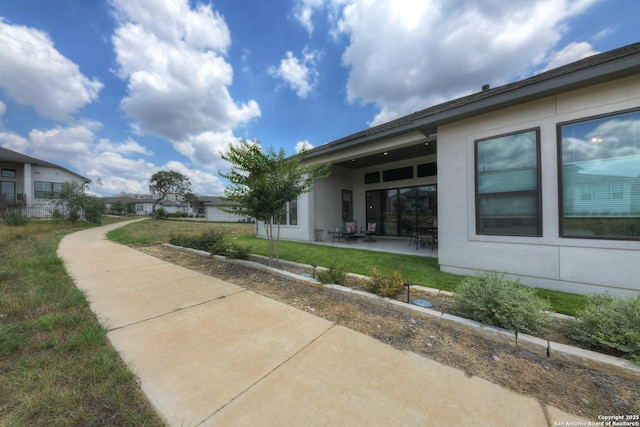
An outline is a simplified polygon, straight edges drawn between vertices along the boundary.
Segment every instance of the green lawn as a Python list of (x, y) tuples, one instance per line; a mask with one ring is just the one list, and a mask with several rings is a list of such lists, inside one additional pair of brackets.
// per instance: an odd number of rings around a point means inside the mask
[(86, 224), (73, 225), (66, 222), (41, 222), (31, 221), (21, 226), (9, 226), (0, 221), (0, 348), (0, 426), (62, 426), (77, 425), (142, 426), (159, 426), (164, 425), (141, 394), (135, 379), (106, 338), (106, 333), (90, 309), (83, 292), (78, 289), (67, 274), (62, 261), (56, 254), (59, 243), (64, 235), (90, 226)]
[[(333, 262), (343, 263), (346, 271), (364, 275), (368, 275), (372, 266), (383, 272), (398, 270), (407, 282), (428, 287), (451, 291), (455, 291), (458, 284), (463, 277), (447, 273), (441, 272), (436, 258), (387, 253), (319, 245), (308, 243), (280, 241), (280, 259), (318, 266), (329, 267)], [(237, 223), (195, 223), (172, 221), (143, 221), (109, 232), (108, 237), (113, 240), (128, 245), (166, 243), (172, 234), (182, 234), (198, 236), (208, 229), (214, 229), (226, 232), (228, 239), (242, 246), (250, 247), (253, 254), (268, 256), (267, 241), (253, 236), (254, 225)], [(587, 302), (582, 295), (539, 289), (537, 294), (550, 301), (552, 309), (560, 313), (572, 315)]]

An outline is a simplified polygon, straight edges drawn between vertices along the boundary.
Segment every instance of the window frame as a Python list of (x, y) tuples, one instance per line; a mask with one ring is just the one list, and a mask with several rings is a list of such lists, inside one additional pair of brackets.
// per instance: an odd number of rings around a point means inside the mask
[(16, 169), (2, 168), (1, 169), (0, 176), (3, 178), (17, 178), (17, 173)]
[[(527, 238), (532, 237), (543, 237), (543, 217), (542, 194), (542, 176), (541, 153), (541, 127), (534, 127), (525, 129), (478, 139), (474, 140), (474, 166), (475, 218), (475, 229), (476, 235), (483, 236), (496, 236), (519, 237)], [(479, 179), (478, 148), (481, 143), (492, 140), (522, 134), (528, 133), (534, 131), (536, 145), (535, 149), (536, 161), (536, 190), (510, 191), (479, 194)], [(530, 234), (489, 232), (480, 230), (480, 202), (482, 197), (491, 196), (506, 196), (531, 195), (535, 193), (537, 210), (536, 215), (536, 233)]]
[[(63, 183), (47, 181), (34, 181), (34, 198), (45, 199), (59, 199), (62, 191), (62, 185)], [(37, 187), (38, 184), (49, 184), (51, 190), (38, 190)], [(44, 193), (48, 193), (44, 196), (40, 196)], [(59, 188), (56, 192), (56, 185)]]
[[(631, 113), (640, 113), (640, 108), (630, 108), (596, 115), (583, 117), (567, 121), (556, 123), (556, 139), (557, 161), (558, 208), (558, 232), (560, 238), (573, 239), (601, 240), (618, 241), (640, 241), (640, 236), (629, 236), (593, 235), (565, 234), (564, 213), (564, 183), (563, 166), (562, 133), (562, 127), (568, 125), (588, 122), (609, 117), (613, 117)], [(593, 185), (589, 184), (591, 188), (591, 201), (595, 198)], [(613, 189), (610, 190), (613, 197)]]

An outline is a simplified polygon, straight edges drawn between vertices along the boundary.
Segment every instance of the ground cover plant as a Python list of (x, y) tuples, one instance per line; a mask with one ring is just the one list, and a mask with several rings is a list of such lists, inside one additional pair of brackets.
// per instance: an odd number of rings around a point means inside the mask
[(635, 298), (627, 297), (616, 297), (608, 293), (597, 295), (588, 295), (588, 305), (583, 309), (579, 310), (577, 314), (577, 321), (571, 326), (570, 337), (588, 347), (614, 353), (640, 363), (640, 296)]
[(66, 273), (63, 262), (56, 254), (59, 242), (64, 235), (89, 226), (83, 221), (73, 224), (63, 221), (54, 222), (32, 221), (20, 226), (11, 226), (4, 221), (0, 221), (0, 327), (0, 426), (69, 426), (73, 425), (146, 426), (164, 425), (142, 395), (134, 378), (107, 340), (106, 333), (90, 309), (84, 294), (75, 285)]
[(465, 278), (457, 288), (456, 297), (460, 314), (465, 317), (487, 324), (497, 326), (515, 331), (534, 334), (545, 330), (551, 318), (547, 312), (550, 307), (549, 303), (537, 296), (535, 289), (523, 285), (517, 280), (509, 279), (493, 271), (492, 273)]

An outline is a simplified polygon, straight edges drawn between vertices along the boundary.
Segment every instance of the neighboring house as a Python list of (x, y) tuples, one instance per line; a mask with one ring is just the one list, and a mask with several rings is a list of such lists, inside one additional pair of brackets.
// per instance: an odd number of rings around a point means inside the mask
[(208, 196), (198, 196), (198, 200), (200, 201), (202, 206), (200, 209), (202, 210), (201, 214), (210, 222), (252, 222), (251, 218), (227, 212), (222, 210), (236, 204), (235, 202), (231, 202), (222, 197)]
[[(158, 203), (157, 209), (161, 207), (168, 213), (187, 213), (187, 214), (205, 218), (208, 222), (251, 222), (250, 218), (225, 212), (222, 208), (230, 206), (232, 203), (225, 200), (224, 198), (212, 196), (198, 196), (199, 204), (195, 206), (188, 202), (184, 201), (180, 202), (172, 200), (163, 200)], [(153, 206), (156, 200), (151, 198), (123, 197), (105, 197), (105, 203), (108, 210), (118, 202), (129, 207), (127, 211), (138, 215), (151, 215)]]
[[(105, 203), (108, 212), (117, 202), (128, 207), (126, 212), (132, 213), (136, 215), (151, 215), (156, 199), (150, 198), (117, 197), (104, 197)], [(163, 208), (168, 213), (172, 213), (186, 212), (188, 211), (186, 203), (182, 204), (178, 202), (165, 199), (159, 202), (155, 209)]]
[(23, 207), (27, 215), (33, 217), (50, 217), (54, 209), (53, 201), (58, 198), (64, 182), (74, 181), (84, 190), (86, 184), (90, 184), (91, 180), (65, 168), (39, 159), (0, 147), (0, 194), (4, 203)]
[[(496, 270), (520, 278), (524, 284), (579, 293), (610, 291), (617, 294), (637, 294), (640, 290), (640, 105), (640, 43), (586, 58), (514, 83), (490, 89), (486, 84), (480, 92), (417, 112), (312, 149), (305, 158), (305, 163), (331, 163), (331, 177), (317, 182), (313, 191), (299, 198), (281, 230), (281, 239), (312, 241), (320, 229), (325, 234), (352, 219), (360, 226), (376, 221), (378, 234), (386, 236), (407, 236), (414, 221), (437, 220), (439, 231), (438, 254), (441, 271), (467, 275)], [(259, 224), (258, 235), (264, 235), (263, 225)]]

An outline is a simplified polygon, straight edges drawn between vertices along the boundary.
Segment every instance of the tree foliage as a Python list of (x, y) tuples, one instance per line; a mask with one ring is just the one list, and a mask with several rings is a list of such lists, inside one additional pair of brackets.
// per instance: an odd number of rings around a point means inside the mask
[[(238, 204), (225, 209), (229, 212), (254, 218), (259, 221), (264, 222), (267, 237), (270, 263), (273, 263), (274, 253), (277, 263), (280, 224), (280, 220), (286, 212), (287, 202), (292, 202), (298, 199), (300, 195), (310, 191), (313, 187), (316, 180), (321, 179), (329, 175), (329, 164), (301, 165), (305, 155), (304, 151), (294, 156), (286, 158), (283, 148), (277, 152), (271, 148), (265, 152), (255, 141), (242, 140), (236, 145), (230, 144), (228, 152), (221, 157), (233, 166), (228, 174), (219, 172), (220, 176), (228, 180), (231, 185), (225, 189), (225, 195), (227, 199)], [(274, 239), (273, 228), (275, 224), (277, 228), (277, 234)]]
[(166, 198), (169, 194), (185, 194), (190, 192), (191, 183), (187, 177), (180, 173), (175, 171), (159, 171), (151, 175), (149, 187), (150, 192), (155, 195), (155, 200), (152, 208), (152, 212), (154, 220), (157, 220), (156, 209), (157, 204)]
[(85, 194), (81, 185), (74, 181), (63, 182), (59, 198), (56, 202), (57, 207), (62, 209), (63, 216), (73, 223), (84, 217), (87, 221), (100, 224), (102, 215), (105, 211), (106, 207), (103, 199), (93, 196)]

